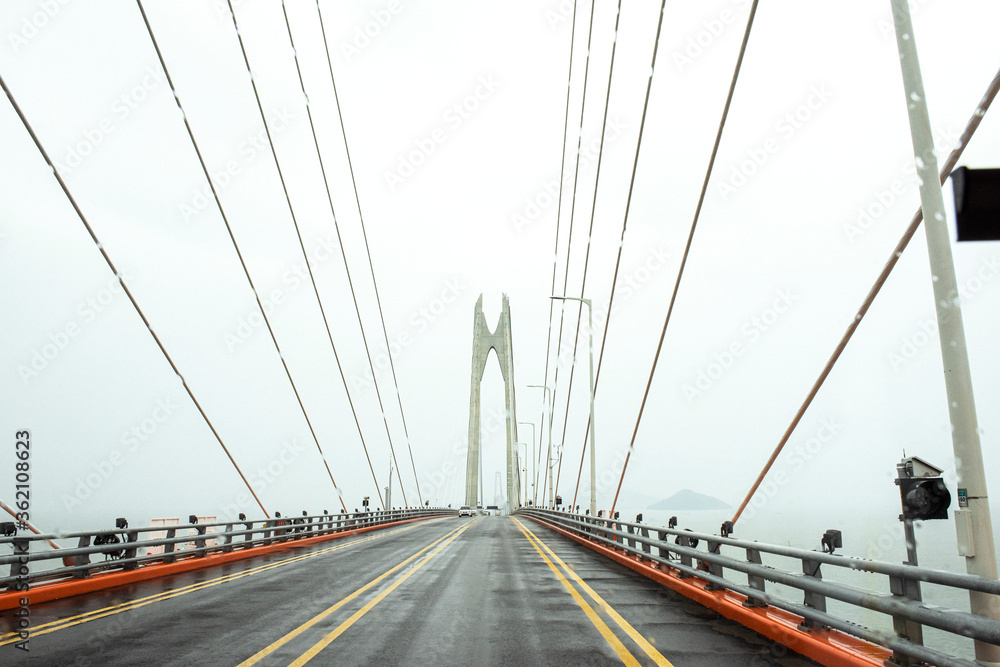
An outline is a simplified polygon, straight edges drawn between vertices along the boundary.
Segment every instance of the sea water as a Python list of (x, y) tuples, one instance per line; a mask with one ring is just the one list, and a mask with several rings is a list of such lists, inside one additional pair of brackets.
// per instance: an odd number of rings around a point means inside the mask
[[(907, 556), (902, 524), (897, 517), (868, 516), (862, 511), (846, 512), (820, 509), (771, 512), (766, 516), (742, 517), (735, 525), (734, 538), (820, 551), (822, 534), (829, 528), (842, 531), (843, 547), (836, 550), (837, 554), (896, 563), (905, 562)], [(955, 531), (952, 521), (923, 521), (915, 524), (919, 566), (965, 574), (965, 559), (957, 554)], [(642, 523), (654, 527), (666, 527), (671, 516), (678, 517), (677, 528), (718, 535), (723, 522), (733, 518), (734, 509), (719, 510), (644, 510)], [(821, 572), (824, 579), (846, 584), (879, 594), (890, 594), (888, 576), (823, 565)], [(889, 616), (834, 600), (827, 599), (828, 613), (879, 631), (892, 632), (892, 622)], [(963, 658), (974, 659), (973, 640), (924, 626), (924, 645)], [(965, 612), (970, 610), (968, 591), (921, 583), (921, 594), (925, 603)], [(767, 582), (767, 591), (797, 603), (803, 602), (802, 590)], [(798, 560), (763, 555), (764, 564), (801, 574)], [(621, 520), (634, 521), (636, 512), (620, 511)], [(728, 576), (739, 582), (745, 581), (741, 573), (728, 572)], [(739, 557), (742, 551), (730, 550), (727, 555)]]

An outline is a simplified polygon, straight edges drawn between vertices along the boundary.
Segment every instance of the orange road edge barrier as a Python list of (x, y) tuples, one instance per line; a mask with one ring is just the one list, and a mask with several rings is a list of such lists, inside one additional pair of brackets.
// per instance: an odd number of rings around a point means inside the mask
[(696, 577), (680, 579), (676, 574), (654, 567), (655, 563), (590, 540), (541, 519), (528, 515), (530, 519), (632, 569), (636, 572), (663, 585), (708, 608), (802, 655), (829, 667), (883, 667), (884, 661), (892, 656), (892, 652), (880, 646), (834, 629), (813, 628), (807, 631), (799, 630), (797, 626), (803, 621), (802, 617), (774, 607), (747, 607), (742, 604), (747, 597), (728, 590), (707, 590), (707, 582)]
[[(128, 571), (101, 572), (84, 579), (69, 579), (33, 586), (28, 591), (8, 591), (0, 593), (0, 611), (17, 609), (21, 598), (28, 598), (31, 605), (85, 594), (114, 587), (131, 584), (222, 564), (247, 559), (280, 551), (312, 545), (327, 541), (443, 516), (435, 515), (358, 528), (337, 533), (287, 541), (243, 549), (238, 548), (231, 552), (216, 552), (201, 556), (184, 556), (185, 552), (176, 552), (176, 557), (185, 559), (170, 563), (158, 563)], [(238, 547), (241, 542), (233, 542), (231, 546)], [(191, 541), (205, 536), (196, 535)], [(102, 563), (91, 563), (96, 567)]]

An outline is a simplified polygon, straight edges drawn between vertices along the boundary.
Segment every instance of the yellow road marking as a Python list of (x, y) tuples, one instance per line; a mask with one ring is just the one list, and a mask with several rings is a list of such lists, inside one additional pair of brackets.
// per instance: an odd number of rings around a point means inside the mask
[(238, 665), (237, 667), (248, 667), (255, 664), (314, 625), (318, 622), (406, 565), (450, 536), (472, 524), (469, 524), (463, 528), (453, 530), (425, 547), (397, 565), (371, 581), (289, 633), (285, 635)]
[(523, 528), (538, 542), (575, 582), (595, 600), (602, 608), (628, 635), (631, 639), (637, 643), (656, 664), (661, 667), (673, 667), (671, 663), (661, 654), (630, 624), (564, 562), (539, 538), (529, 529)]
[(473, 524), (468, 522), (466, 525), (451, 533), (451, 537), (444, 542), (411, 569), (395, 581), (381, 593), (342, 623), (333, 631), (318, 642), (295, 661), (290, 663), (289, 667), (301, 667), (314, 657), (390, 593), (424, 565), (432, 559), (442, 550)]
[[(150, 604), (249, 576), (318, 556), (347, 548), (370, 541), (415, 528), (417, 523), (403, 528), (378, 533), (317, 551), (296, 556), (241, 572), (223, 576), (177, 589), (163, 592), (135, 600), (117, 604), (32, 627), (31, 632), (32, 636), (42, 635), (134, 609)], [(0, 647), (18, 641), (18, 633), (4, 633), (0, 638)]]
[(541, 557), (554, 573), (605, 640), (624, 664), (637, 667), (641, 664), (638, 661), (604, 622), (570, 582), (537, 545), (532, 536), (517, 519), (512, 519)]

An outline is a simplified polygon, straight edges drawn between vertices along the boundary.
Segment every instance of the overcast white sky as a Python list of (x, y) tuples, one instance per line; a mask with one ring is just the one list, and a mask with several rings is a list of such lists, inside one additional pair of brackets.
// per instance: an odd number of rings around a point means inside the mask
[[(786, 427), (919, 204), (888, 2), (762, 3), (626, 482), (628, 512), (687, 487), (737, 505)], [(572, 2), (321, 2), (367, 234), (423, 499), (439, 504), (463, 502), (473, 307), (482, 292), (491, 327), (506, 292), (512, 313), (518, 420), (541, 423), (545, 359), (557, 209), (552, 196), (560, 175)], [(0, 72), (183, 376), (271, 513), (340, 507), (216, 207), (134, 1), (88, 2), (5, 2), (0, 8)], [(32, 517), (45, 531), (109, 525), (114, 517), (232, 516), (244, 487), (125, 296), (10, 105), (0, 103), (0, 254), (3, 429), (6, 439), (0, 498), (12, 502), (14, 431), (32, 433)], [(376, 491), (299, 248), (226, 3), (149, 1), (144, 5), (177, 91), (284, 356), (349, 510)], [(608, 507), (635, 420), (744, 28), (749, 1), (668, 2), (597, 402), (599, 505)], [(809, 506), (895, 517), (899, 510), (892, 476), (903, 449), (950, 469), (952, 454), (926, 251), (921, 230), (774, 469), (782, 483), (769, 487), (769, 513)], [(388, 485), (389, 448), (319, 167), (280, 2), (243, 0), (235, 14), (380, 487)], [(390, 374), (314, 2), (288, 2), (288, 13), (343, 241), (409, 503), (418, 494)], [(660, 3), (628, 2), (622, 11), (586, 289), (603, 329)], [(950, 150), (1000, 63), (995, 33), (1000, 7), (987, 1), (913, 2), (917, 41), (938, 146)], [(954, 246), (989, 480), (998, 483), (1000, 254), (994, 242)], [(579, 297), (596, 170), (592, 141), (599, 139), (617, 3), (596, 2), (567, 293)], [(559, 491), (571, 499), (587, 417), (586, 335), (582, 333)], [(569, 115), (571, 156), (578, 131), (590, 2), (580, 2)], [(989, 113), (961, 164), (995, 168), (1000, 156), (1000, 123)], [(484, 433), (484, 487), (488, 503), (503, 465), (503, 432)], [(502, 381), (493, 362), (484, 377), (483, 414), (503, 415)], [(571, 187), (563, 197), (556, 291), (562, 294)], [(569, 366), (562, 367), (557, 388), (555, 441), (561, 441)], [(565, 344), (571, 344), (577, 309), (567, 307)], [(260, 516), (250, 502), (237, 509)]]

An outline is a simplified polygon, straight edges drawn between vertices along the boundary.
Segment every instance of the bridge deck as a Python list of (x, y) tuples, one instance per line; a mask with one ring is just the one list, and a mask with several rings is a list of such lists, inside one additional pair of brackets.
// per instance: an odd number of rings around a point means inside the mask
[[(33, 606), (30, 654), (23, 654), (3, 639), (4, 664), (86, 665), (281, 665), (313, 663), (319, 665), (538, 665), (671, 664), (683, 667), (730, 665), (807, 665), (814, 664), (644, 578), (532, 522), (505, 516), (432, 520), (340, 540), (73, 599)], [(5, 633), (11, 629), (9, 612), (3, 619)]]

